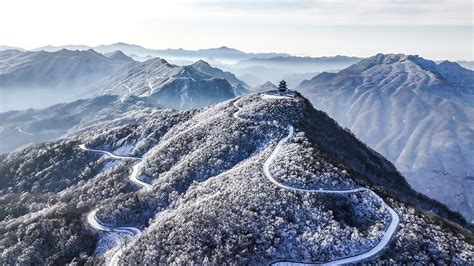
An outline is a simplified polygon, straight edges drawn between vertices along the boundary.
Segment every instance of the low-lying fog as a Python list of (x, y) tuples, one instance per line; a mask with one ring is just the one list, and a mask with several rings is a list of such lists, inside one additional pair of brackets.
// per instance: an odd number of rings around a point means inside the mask
[(24, 89), (20, 88), (12, 89), (0, 89), (0, 112), (4, 112), (12, 110), (22, 110), (30, 108), (38, 109), (39, 108), (43, 108), (55, 104), (63, 102), (67, 102), (71, 101), (75, 99), (71, 94), (69, 90), (61, 88), (50, 89), (42, 88), (30, 88)]

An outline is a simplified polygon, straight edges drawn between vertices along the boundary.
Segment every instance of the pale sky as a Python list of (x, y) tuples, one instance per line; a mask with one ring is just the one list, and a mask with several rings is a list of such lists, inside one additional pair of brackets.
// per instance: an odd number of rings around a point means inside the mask
[(250, 52), (283, 52), (300, 55), (322, 56), (338, 54), (360, 56), (370, 56), (377, 53), (395, 53), (418, 54), (429, 59), (474, 60), (474, 50), (473, 5), (471, 0), (288, 0), (275, 1), (265, 0), (223, 0), (219, 1), (179, 0), (157, 1), (153, 0), (1, 0), (0, 5), (0, 45), (9, 45), (30, 49), (46, 45), (84, 44), (92, 46), (120, 42), (131, 43), (154, 49), (175, 48), (194, 49), (227, 46)]

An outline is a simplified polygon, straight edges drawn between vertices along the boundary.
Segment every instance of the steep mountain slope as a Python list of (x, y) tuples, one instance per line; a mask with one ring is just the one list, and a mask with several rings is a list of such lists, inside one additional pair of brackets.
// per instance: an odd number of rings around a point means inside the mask
[(110, 77), (102, 81), (90, 88), (86, 95), (116, 94), (124, 96), (131, 95), (139, 96), (147, 99), (147, 101), (166, 107), (178, 109), (186, 109), (200, 107), (228, 99), (247, 93), (246, 84), (236, 79), (231, 73), (222, 71), (218, 69), (210, 67), (207, 63), (201, 61), (189, 66), (178, 66), (170, 64), (165, 60), (157, 58), (142, 62), (137, 66)]
[(212, 263), (261, 264), (279, 261), (322, 262), (346, 260), (355, 262), (362, 258), (367, 261), (472, 264), (473, 233), (452, 222), (468, 227), (460, 217), (443, 206), (414, 192), (391, 164), (341, 128), (325, 114), (312, 108), (311, 104), (299, 95), (285, 97), (263, 96), (254, 94), (200, 109), (179, 112), (157, 111), (150, 114), (147, 120), (116, 126), (104, 126), (101, 130), (87, 131), (63, 140), (39, 145), (2, 157), (0, 164), (2, 220), (0, 226), (1, 264), (24, 263), (102, 263), (107, 260), (124, 264)]
[(474, 218), (474, 176), (474, 132), (472, 127), (474, 120), (473, 99), (474, 93), (474, 72), (464, 69), (455, 63), (443, 62), (438, 65), (433, 62), (419, 57), (396, 54), (386, 55), (379, 54), (352, 66), (337, 73), (323, 73), (310, 80), (301, 83), (298, 89), (311, 100), (315, 107), (325, 111), (332, 117), (366, 143), (391, 160), (404, 175), (415, 189), (446, 204), (453, 209), (461, 212), (471, 222)]
[(65, 87), (69, 89), (86, 86), (91, 84), (117, 71), (130, 67), (136, 62), (132, 61), (124, 61), (106, 57), (92, 50), (82, 51), (74, 51), (62, 49), (56, 52), (22, 52), (9, 50), (0, 52), (0, 89), (13, 88), (54, 88)]
[(238, 79), (235, 75), (230, 72), (226, 71), (223, 71), (218, 68), (215, 68), (211, 66), (206, 62), (202, 60), (198, 60), (198, 61), (192, 64), (191, 67), (201, 72), (209, 75), (214, 77), (226, 79), (229, 83), (235, 87), (237, 95), (242, 95), (248, 93), (248, 89), (250, 89), (250, 86), (246, 84), (242, 81)]
[(112, 120), (122, 114), (131, 110), (138, 110), (142, 112), (148, 111), (147, 106), (151, 111), (151, 105), (136, 97), (132, 97), (122, 100), (117, 96), (106, 95), (90, 99), (83, 99), (68, 103), (54, 105), (48, 108), (36, 110), (32, 109), (21, 111), (11, 111), (0, 114), (0, 138), (2, 141), (0, 144), (0, 154), (6, 153), (30, 143), (38, 143), (58, 138), (64, 136), (70, 131), (76, 131), (84, 127), (88, 127), (108, 121)]

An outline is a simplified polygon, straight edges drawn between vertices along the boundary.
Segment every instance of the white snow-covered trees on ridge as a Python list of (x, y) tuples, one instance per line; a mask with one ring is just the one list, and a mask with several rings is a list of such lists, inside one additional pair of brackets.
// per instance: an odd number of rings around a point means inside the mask
[(303, 132), (297, 134), (281, 147), (284, 152), (279, 153), (271, 167), (271, 171), (274, 177), (280, 182), (286, 185), (297, 188), (314, 189), (324, 189), (341, 190), (354, 188), (358, 186), (349, 178), (348, 171), (342, 166), (338, 166), (331, 162), (332, 160), (326, 155), (313, 147), (309, 140), (305, 136)]
[[(286, 124), (294, 121), (298, 134), (283, 148), (288, 153), (279, 155), (280, 164), (272, 164), (272, 171), (284, 182), (293, 182), (300, 186), (334, 186), (353, 185), (355, 179), (352, 172), (329, 157), (299, 129), (305, 120), (302, 110), (306, 103), (298, 96), (293, 103), (267, 104), (254, 95), (238, 99), (243, 107), (241, 114), (252, 121), (237, 120), (233, 116), (235, 109), (231, 102), (225, 102), (205, 109), (182, 112), (160, 112), (139, 123), (125, 123), (115, 121), (99, 131), (88, 131), (67, 139), (50, 143), (51, 148), (43, 150), (43, 146), (38, 146), (2, 159), (1, 164), (19, 165), (26, 159), (30, 160), (14, 178), (19, 180), (37, 171), (43, 171), (47, 178), (34, 187), (41, 188), (43, 183), (54, 185), (66, 162), (76, 164), (73, 170), (84, 174), (75, 180), (72, 175), (64, 175), (66, 182), (60, 193), (26, 194), (18, 201), (18, 195), (9, 194), (0, 198), (0, 207), (8, 213), (1, 222), (0, 233), (5, 236), (0, 242), (3, 247), (1, 262), (7, 264), (29, 261), (64, 264), (73, 261), (95, 263), (103, 262), (101, 257), (94, 257), (99, 235), (82, 221), (92, 208), (101, 207), (97, 217), (104, 223), (121, 226), (134, 226), (144, 230), (140, 238), (126, 247), (121, 262), (125, 264), (145, 263), (212, 263), (261, 264), (280, 259), (289, 259), (318, 261), (357, 254), (373, 246), (383, 233), (389, 217), (379, 202), (365, 192), (343, 195), (316, 195), (296, 193), (276, 187), (262, 175), (261, 165), (279, 139), (286, 134)], [(432, 262), (433, 258), (426, 256), (431, 248), (443, 263), (470, 262), (466, 256), (473, 246), (438, 219), (427, 217), (426, 213), (411, 213), (412, 207), (397, 203), (397, 212), (404, 212), (402, 226), (406, 226), (407, 237), (395, 236), (396, 241), (400, 241), (384, 260), (413, 261), (418, 255), (403, 246), (409, 241), (413, 245), (422, 242), (416, 237), (434, 234), (425, 241), (427, 247), (420, 248), (420, 263)], [(131, 162), (119, 161), (104, 169), (112, 161), (104, 156), (85, 153), (76, 147), (78, 143), (86, 143), (88, 147), (115, 150), (132, 145), (131, 155), (143, 157), (145, 163), (140, 175), (149, 182), (153, 182), (154, 188), (151, 192), (140, 191), (127, 178), (131, 171)], [(27, 154), (41, 154), (46, 158), (36, 163)], [(51, 240), (59, 242), (48, 248), (42, 247)], [(438, 245), (438, 241), (450, 241), (450, 247)], [(343, 130), (329, 125), (328, 132)], [(313, 171), (319, 175), (304, 175)], [(92, 173), (86, 179), (84, 173)]]

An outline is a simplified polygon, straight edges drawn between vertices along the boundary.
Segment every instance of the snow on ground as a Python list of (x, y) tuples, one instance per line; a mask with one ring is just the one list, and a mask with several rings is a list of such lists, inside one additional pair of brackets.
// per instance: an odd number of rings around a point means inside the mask
[(189, 94), (188, 85), (187, 81), (185, 81), (183, 87), (181, 88), (180, 95), (180, 109), (182, 109), (186, 103), (189, 98)]
[(474, 119), (472, 91), (474, 84), (474, 72), (465, 69), (454, 63), (444, 62), (439, 64), (416, 56), (398, 54), (378, 55), (363, 60), (344, 71), (332, 74), (326, 73), (317, 76), (301, 84), (298, 90), (308, 97), (316, 108), (327, 113), (343, 127), (348, 128), (355, 136), (390, 160), (403, 175), (414, 189), (445, 204), (453, 210), (461, 212), (468, 221), (474, 222), (474, 183), (472, 178), (474, 171), (474, 131), (472, 126)]
[(108, 160), (108, 162), (107, 160), (99, 171), (99, 173), (101, 173), (107, 171), (107, 170), (112, 168), (117, 165), (118, 162), (115, 160)]
[(291, 93), (279, 93), (276, 92), (272, 93), (267, 93), (261, 94), (261, 98), (264, 100), (279, 99), (291, 99), (295, 96)]
[[(100, 208), (91, 225), (99, 229), (118, 231), (124, 225), (137, 226), (123, 229), (127, 232), (144, 229), (144, 233), (127, 244), (121, 241), (119, 249), (111, 248), (102, 257), (128, 265), (188, 262), (218, 264), (227, 263), (259, 265), (274, 261), (328, 262), (340, 258), (332, 263), (351, 263), (375, 255), (384, 255), (391, 251), (380, 252), (388, 243), (397, 223), (387, 204), (373, 192), (362, 187), (345, 188), (331, 182), (346, 176), (355, 182), (360, 181), (351, 169), (344, 173), (346, 167), (320, 147), (327, 139), (312, 136), (301, 124), (307, 121), (306, 112), (311, 107), (301, 96), (288, 99), (263, 98), (255, 94), (202, 109), (178, 112), (163, 119), (150, 118), (144, 122), (89, 133), (80, 139), (92, 147), (100, 147), (105, 150), (91, 150), (81, 145), (87, 152), (75, 150), (83, 159), (97, 160), (97, 168), (110, 158), (128, 160), (132, 157), (116, 155), (107, 151), (123, 147), (125, 143), (136, 143), (144, 135), (143, 148), (137, 147), (132, 154), (142, 156), (99, 175), (77, 188), (77, 192), (63, 194), (62, 198), (80, 206)], [(314, 119), (321, 122), (323, 136), (340, 133), (349, 135), (321, 112), (315, 112)], [(138, 190), (128, 182), (145, 175), (155, 185), (149, 190)], [(78, 251), (86, 245), (91, 251), (95, 248), (95, 238), (90, 237), (89, 244), (55, 247), (57, 253), (77, 247)], [(22, 243), (5, 253), (13, 257), (37, 240), (22, 239)], [(355, 146), (353, 138), (342, 143), (329, 142), (341, 152)], [(444, 251), (434, 240), (428, 240), (429, 249)], [(328, 172), (333, 174), (311, 184), (318, 171), (323, 175)], [(86, 212), (74, 213), (77, 223), (82, 223)], [(67, 148), (78, 145), (76, 141), (64, 141)], [(308, 165), (302, 164), (308, 156), (315, 159)], [(41, 217), (37, 222), (42, 224), (50, 217)], [(426, 230), (413, 236), (422, 238)], [(53, 155), (58, 155), (57, 149), (51, 148)], [(316, 169), (312, 162), (322, 162)], [(453, 253), (466, 249), (455, 247)], [(449, 262), (451, 255), (447, 258), (434, 256)], [(108, 155), (99, 157), (93, 152)], [(310, 143), (305, 144), (305, 133)], [(414, 246), (421, 240), (413, 239)], [(370, 149), (361, 148), (370, 155)], [(299, 181), (299, 175), (308, 173)]]
[[(383, 205), (383, 209), (386, 209), (390, 213), (391, 219), (390, 223), (386, 231), (382, 236), (378, 243), (367, 250), (365, 250), (356, 255), (331, 260), (328, 264), (341, 264), (354, 263), (371, 257), (377, 254), (385, 248), (397, 230), (399, 223), (399, 215), (390, 207), (376, 194), (372, 191), (366, 188), (358, 188), (347, 190), (329, 190), (317, 189), (319, 190), (310, 189), (296, 188), (281, 184), (274, 178), (270, 172), (269, 167), (272, 162), (280, 151), (281, 147), (291, 138), (294, 136), (294, 129), (292, 125), (288, 125), (288, 135), (280, 140), (270, 156), (267, 159), (263, 165), (263, 171), (265, 175), (271, 182), (280, 187), (285, 189), (302, 192), (313, 193), (343, 194), (363, 191), (367, 191)], [(262, 94), (262, 98), (265, 99), (266, 94)], [(282, 97), (289, 97), (287, 96), (279, 96)], [(273, 99), (275, 96), (269, 98)]]
[(125, 143), (125, 144), (114, 150), (113, 153), (117, 155), (121, 155), (122, 156), (131, 154), (135, 146), (134, 143)]
[(286, 152), (281, 152), (276, 155), (274, 162), (271, 166), (271, 173), (278, 182), (295, 188), (318, 189), (352, 189), (358, 186), (349, 178), (348, 171), (340, 166), (330, 163), (327, 157), (311, 147), (311, 143), (303, 133), (299, 132), (282, 145), (282, 149)]

